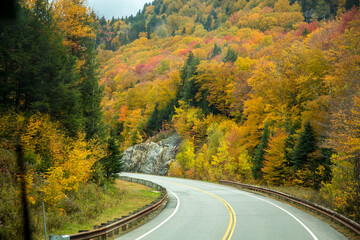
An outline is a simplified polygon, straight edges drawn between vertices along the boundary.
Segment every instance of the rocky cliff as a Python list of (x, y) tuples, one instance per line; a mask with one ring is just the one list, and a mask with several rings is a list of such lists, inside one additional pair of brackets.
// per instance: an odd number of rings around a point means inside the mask
[(169, 164), (175, 157), (176, 152), (181, 142), (180, 136), (178, 134), (174, 134), (167, 139), (157, 142), (149, 142), (138, 144), (127, 149), (123, 153), (122, 161), (124, 162), (124, 171), (129, 172), (134, 172), (151, 174), (162, 175), (167, 175), (169, 167)]

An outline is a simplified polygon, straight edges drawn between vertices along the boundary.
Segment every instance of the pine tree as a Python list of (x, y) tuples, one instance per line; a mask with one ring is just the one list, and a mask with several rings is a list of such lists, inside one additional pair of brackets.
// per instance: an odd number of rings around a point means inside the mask
[(207, 19), (204, 25), (204, 27), (207, 31), (211, 31), (212, 29), (212, 23), (213, 19), (211, 15), (208, 15)]
[(105, 172), (105, 177), (108, 179), (113, 179), (117, 177), (117, 174), (123, 171), (123, 166), (124, 164), (121, 159), (121, 154), (119, 146), (114, 136), (111, 136), (107, 141), (107, 151), (108, 155), (100, 160), (101, 165), (102, 165)]
[(79, 82), (79, 77), (75, 72), (75, 58), (68, 54), (68, 50), (63, 44), (63, 37), (53, 22), (51, 13), (46, 2), (40, 0), (35, 2), (34, 8), (30, 9), (24, 8), (19, 6), (18, 20), (12, 25), (0, 24), (0, 34), (0, 57), (1, 65), (5, 67), (0, 69), (0, 91), (2, 108), (7, 108), (12, 107), (22, 111), (26, 111), (30, 114), (37, 111), (43, 113), (49, 113), (53, 119), (59, 120), (68, 131), (69, 135), (74, 135), (81, 129), (83, 120), (81, 108), (81, 104), (80, 93), (76, 83)]
[(159, 110), (158, 108), (159, 104), (157, 103), (156, 102), (154, 110), (151, 115), (147, 122), (146, 127), (149, 133), (153, 132), (157, 130), (162, 126), (159, 125), (161, 125), (159, 117)]
[(301, 169), (304, 165), (308, 163), (309, 158), (309, 154), (317, 150), (317, 148), (315, 136), (311, 126), (309, 122), (307, 122), (304, 127), (304, 129), (300, 134), (299, 138), (295, 146), (293, 154), (292, 159), (295, 169), (296, 170), (297, 170)]
[(199, 88), (196, 83), (194, 76), (196, 75), (196, 71), (197, 67), (200, 62), (199, 58), (194, 57), (193, 53), (190, 50), (190, 52), (184, 66), (181, 70), (180, 76), (183, 82), (181, 90), (181, 100), (188, 102), (191, 106), (195, 106), (196, 104), (196, 100), (195, 98), (196, 94), (199, 90)]
[(213, 50), (211, 57), (212, 58), (220, 54), (221, 54), (221, 49), (215, 42)]
[(230, 61), (231, 62), (233, 63), (236, 62), (238, 55), (237, 57), (237, 52), (234, 50), (230, 48), (228, 48), (227, 53), (223, 60), (225, 63)]
[(266, 147), (267, 147), (270, 134), (268, 123), (266, 122), (264, 127), (262, 136), (260, 144), (257, 146), (254, 157), (253, 162), (252, 172), (255, 179), (261, 179), (262, 177), (262, 171), (261, 169), (263, 168), (264, 156)]
[(347, 10), (349, 10), (353, 8), (354, 6), (358, 7), (360, 5), (359, 3), (360, 1), (358, 0), (346, 0), (346, 2), (345, 6)]
[(95, 53), (94, 46), (95, 42), (88, 40), (86, 53), (84, 57), (85, 59), (85, 63), (81, 69), (81, 76), (83, 80), (80, 85), (80, 89), (82, 100), (82, 109), (84, 120), (84, 125), (87, 139), (91, 139), (97, 137), (104, 138), (105, 134), (105, 127), (102, 121), (103, 115), (101, 108), (101, 103), (103, 94), (103, 90), (99, 85), (98, 80), (96, 74)]

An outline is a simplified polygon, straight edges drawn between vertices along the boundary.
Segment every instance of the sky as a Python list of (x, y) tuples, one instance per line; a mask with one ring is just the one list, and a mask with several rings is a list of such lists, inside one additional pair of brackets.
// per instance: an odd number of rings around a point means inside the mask
[(136, 15), (136, 14), (140, 9), (142, 10), (145, 3), (149, 3), (153, 1), (151, 0), (87, 0), (89, 7), (93, 8), (99, 17), (104, 16), (106, 17), (104, 18), (110, 19), (114, 16), (116, 18), (120, 17), (119, 18), (132, 15)]

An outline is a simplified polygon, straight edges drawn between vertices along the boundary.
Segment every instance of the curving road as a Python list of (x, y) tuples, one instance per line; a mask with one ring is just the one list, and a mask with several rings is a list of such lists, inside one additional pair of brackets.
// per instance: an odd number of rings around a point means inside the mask
[(122, 173), (122, 175), (149, 180), (165, 187), (169, 193), (169, 201), (165, 209), (155, 218), (144, 225), (118, 238), (120, 240), (152, 240), (174, 240), (223, 239), (259, 240), (264, 239), (287, 240), (342, 240), (346, 238), (328, 225), (315, 217), (285, 203), (264, 196), (243, 191), (230, 187), (216, 184), (197, 181), (141, 174)]

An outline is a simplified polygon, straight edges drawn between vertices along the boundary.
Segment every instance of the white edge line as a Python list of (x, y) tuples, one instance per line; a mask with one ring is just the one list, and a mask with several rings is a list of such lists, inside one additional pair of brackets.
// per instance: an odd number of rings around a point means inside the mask
[[(259, 198), (259, 197), (254, 196), (250, 194), (245, 193), (241, 191), (241, 194), (243, 194), (257, 199), (268, 203), (280, 209), (292, 217), (305, 228), (306, 231), (312, 236), (314, 240), (318, 240), (318, 239), (312, 231), (300, 220), (291, 213), (283, 208), (267, 200)], [(216, 186), (218, 188), (229, 190), (231, 189), (229, 189), (225, 188)], [(238, 193), (239, 193), (239, 191), (232, 190), (230, 190)]]
[(169, 190), (167, 191), (169, 192), (173, 195), (174, 195), (177, 200), (177, 205), (175, 209), (170, 216), (165, 219), (165, 220), (155, 227), (141, 236), (135, 239), (135, 240), (139, 240), (145, 237), (153, 232), (159, 228), (168, 221), (175, 215), (178, 210), (180, 206), (180, 201), (177, 195), (173, 192)]

